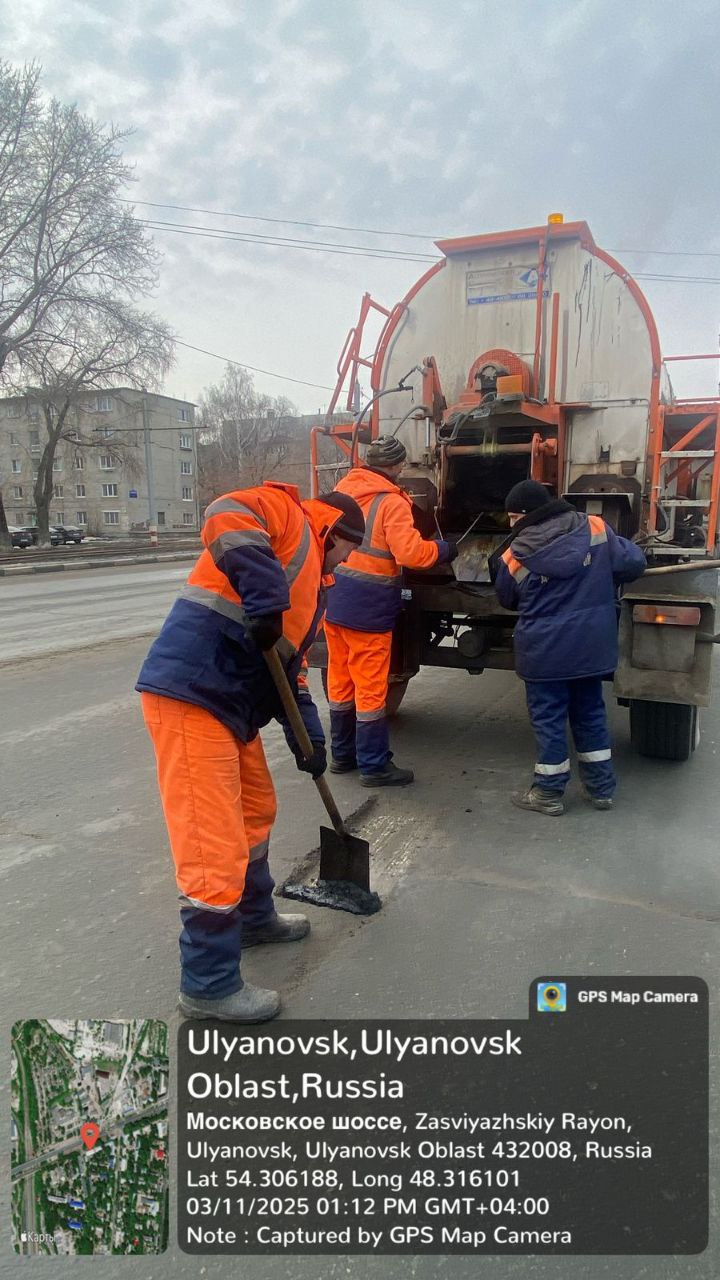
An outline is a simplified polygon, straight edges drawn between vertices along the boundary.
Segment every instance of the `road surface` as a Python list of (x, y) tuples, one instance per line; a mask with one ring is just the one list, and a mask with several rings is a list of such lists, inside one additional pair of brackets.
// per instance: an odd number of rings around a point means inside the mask
[[(703, 742), (687, 766), (647, 761), (631, 755), (625, 710), (613, 712), (620, 783), (616, 809), (608, 815), (585, 807), (573, 783), (566, 817), (552, 820), (513, 809), (508, 794), (527, 782), (534, 754), (520, 684), (510, 672), (477, 676), (437, 670), (424, 672), (411, 686), (392, 737), (397, 760), (415, 766), (417, 783), (401, 792), (380, 793), (362, 829), (373, 847), (375, 885), (386, 900), (382, 913), (366, 920), (310, 909), (314, 933), (299, 946), (252, 951), (243, 965), (246, 978), (282, 990), (285, 1016), (526, 1017), (528, 983), (550, 972), (613, 974), (698, 974), (710, 983), (717, 1046), (717, 981), (720, 928), (720, 886), (717, 809), (720, 720), (717, 707), (703, 716)], [(10, 1024), (18, 1017), (160, 1017), (176, 1023), (176, 894), (155, 787), (152, 755), (131, 687), (149, 641), (130, 640), (0, 669), (1, 747), (7, 803), (0, 845), (0, 866), (5, 912), (0, 985), (6, 995), (0, 1052), (8, 1061)], [(271, 1280), (377, 1280), (389, 1274), (415, 1280), (475, 1280), (482, 1271), (505, 1280), (711, 1280), (720, 1274), (717, 1232), (707, 1253), (692, 1258), (431, 1258), (412, 1259), (356, 1258), (193, 1258), (180, 1254), (172, 1241), (163, 1259), (94, 1259), (93, 1275), (161, 1280), (171, 1276)], [(322, 813), (310, 779), (298, 773), (276, 726), (264, 734), (281, 804), (270, 855), (277, 875), (284, 876), (315, 846)], [(113, 628), (150, 624), (152, 594), (173, 596), (166, 569), (142, 570), (143, 595), (134, 570), (98, 574), (98, 582), (114, 601)], [(39, 627), (50, 642), (54, 616), (74, 606), (63, 596), (75, 574), (38, 584)], [(352, 776), (331, 779), (342, 810), (348, 813), (368, 798)], [(84, 572), (85, 605), (100, 629), (102, 609)], [(77, 1272), (74, 1260), (53, 1259), (53, 1275), (68, 1280)], [(717, 1060), (713, 1060), (713, 1114), (717, 1116)], [(20, 1277), (20, 1259), (5, 1272)], [(9, 1164), (0, 1150), (3, 1180)]]

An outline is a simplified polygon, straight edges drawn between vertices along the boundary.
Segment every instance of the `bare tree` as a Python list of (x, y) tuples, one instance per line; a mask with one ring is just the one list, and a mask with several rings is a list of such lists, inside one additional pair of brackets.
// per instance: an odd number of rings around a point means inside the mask
[[(83, 320), (69, 319), (59, 333), (41, 344), (37, 340), (24, 363), (24, 372), (30, 374), (30, 380), (19, 390), (29, 402), (39, 406), (43, 417), (45, 432), (34, 488), (39, 543), (49, 543), (49, 512), (54, 490), (53, 469), (58, 446), (62, 440), (71, 440), (77, 448), (97, 447), (99, 440), (83, 428), (83, 409), (88, 393), (121, 384), (144, 390), (157, 384), (172, 362), (173, 342), (168, 327), (152, 316), (139, 312), (126, 304), (116, 302), (100, 314), (89, 314)], [(107, 450), (124, 463), (132, 461), (132, 446), (118, 438)]]
[[(76, 108), (43, 98), (38, 65), (32, 64), (18, 69), (0, 60), (0, 381), (30, 381), (34, 348), (44, 348), (77, 317), (91, 315), (99, 322), (117, 309), (118, 301), (149, 293), (157, 280), (158, 254), (142, 226), (119, 196), (133, 175), (122, 159), (121, 144), (127, 134), (84, 117)], [(7, 524), (0, 494), (0, 544), (7, 543)]]
[(280, 471), (291, 456), (297, 441), (294, 406), (284, 397), (272, 397), (256, 392), (251, 374), (239, 367), (228, 364), (221, 382), (205, 389), (199, 397), (199, 420), (198, 463), (203, 494), (209, 496), (225, 489), (256, 485)]

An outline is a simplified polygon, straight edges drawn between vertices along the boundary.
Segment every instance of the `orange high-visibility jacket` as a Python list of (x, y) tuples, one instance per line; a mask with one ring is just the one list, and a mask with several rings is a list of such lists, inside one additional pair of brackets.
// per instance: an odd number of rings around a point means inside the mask
[[(205, 547), (144, 662), (136, 688), (203, 706), (246, 742), (279, 711), (279, 703), (263, 657), (244, 630), (248, 618), (282, 612), (284, 636), (297, 652), (287, 670), (291, 681), (298, 677), (304, 653), (313, 640), (324, 609), (322, 574), (325, 537), (343, 513), (319, 500), (302, 503), (296, 486), (269, 482), (260, 486), (223, 495), (206, 509), (202, 538)], [(315, 731), (309, 736), (322, 741), (322, 733)]]
[(366, 467), (355, 467), (337, 484), (337, 490), (351, 496), (361, 507), (366, 524), (364, 541), (335, 572), (335, 584), (328, 593), (327, 620), (357, 630), (379, 632), (391, 630), (401, 606), (402, 568), (419, 570), (428, 569), (447, 560), (449, 549), (446, 542), (423, 539), (413, 523), (412, 501), (408, 494), (389, 478)]

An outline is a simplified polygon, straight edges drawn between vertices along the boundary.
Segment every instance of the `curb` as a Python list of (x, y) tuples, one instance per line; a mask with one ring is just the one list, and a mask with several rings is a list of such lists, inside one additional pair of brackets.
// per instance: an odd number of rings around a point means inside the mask
[(25, 576), (36, 574), (113, 567), (128, 565), (138, 565), (179, 561), (196, 560), (201, 551), (195, 551), (121, 556), (98, 560), (84, 559), (79, 563), (74, 561), (5, 567), (0, 567), (0, 576)]

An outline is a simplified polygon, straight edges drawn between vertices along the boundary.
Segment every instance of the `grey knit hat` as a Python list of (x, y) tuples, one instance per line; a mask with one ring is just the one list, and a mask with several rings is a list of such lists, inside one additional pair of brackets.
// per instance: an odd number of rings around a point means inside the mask
[(406, 460), (407, 452), (402, 442), (393, 436), (380, 436), (369, 444), (365, 457), (365, 462), (367, 466), (381, 470), (387, 467), (392, 467)]

